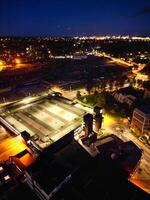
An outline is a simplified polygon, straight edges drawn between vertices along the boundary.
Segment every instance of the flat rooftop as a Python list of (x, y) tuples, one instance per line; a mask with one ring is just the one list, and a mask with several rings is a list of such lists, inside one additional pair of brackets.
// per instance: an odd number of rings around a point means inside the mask
[[(148, 200), (148, 194), (144, 193), (143, 191), (132, 184), (127, 180), (127, 177), (117, 164), (111, 159), (102, 154), (94, 158), (93, 158), (75, 141), (70, 142), (72, 143), (68, 143), (52, 155), (51, 149), (50, 151), (51, 146), (44, 150), (37, 161), (30, 166), (26, 171), (32, 174), (32, 176), (42, 188), (49, 192), (53, 190), (51, 186), (52, 181), (55, 181), (54, 184), (56, 187), (61, 181), (63, 179), (71, 173), (71, 179), (66, 183), (63, 186), (52, 199), (54, 200), (58, 200), (62, 199), (66, 200), (70, 199), (77, 200), (86, 200), (97, 199), (98, 196), (101, 200), (111, 199), (109, 200), (118, 199), (129, 200), (133, 199), (137, 200), (141, 199), (144, 200)], [(48, 171), (46, 176), (45, 166)], [(55, 179), (52, 178), (55, 177)]]
[(1, 112), (1, 117), (5, 120), (12, 126), (20, 132), (26, 131), (32, 136), (36, 136), (45, 142), (51, 141), (51, 143), (56, 141), (81, 125), (82, 118), (86, 113), (85, 109), (79, 108), (76, 104), (72, 106), (72, 102), (62, 97), (49, 95), (42, 96), (34, 97), (29, 97), (22, 99), (22, 100), (4, 107)]

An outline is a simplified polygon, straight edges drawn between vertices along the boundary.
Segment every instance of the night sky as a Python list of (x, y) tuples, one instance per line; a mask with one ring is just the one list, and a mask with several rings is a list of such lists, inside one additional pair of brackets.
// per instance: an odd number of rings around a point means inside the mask
[(0, 35), (21, 36), (32, 36), (36, 35), (47, 36), (45, 35), (54, 36), (65, 36), (88, 35), (117, 35), (121, 34), (126, 35), (133, 35), (150, 36), (150, 0), (0, 0)]

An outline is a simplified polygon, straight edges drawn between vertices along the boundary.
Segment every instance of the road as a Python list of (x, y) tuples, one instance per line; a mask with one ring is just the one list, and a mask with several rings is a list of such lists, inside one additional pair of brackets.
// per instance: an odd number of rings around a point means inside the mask
[(114, 62), (115, 62), (122, 65), (122, 66), (127, 67), (133, 66), (133, 63), (130, 63), (119, 58), (115, 58), (111, 56), (110, 55), (105, 53), (105, 52), (100, 53), (96, 52), (95, 55), (96, 56), (102, 57), (102, 56), (110, 59)]

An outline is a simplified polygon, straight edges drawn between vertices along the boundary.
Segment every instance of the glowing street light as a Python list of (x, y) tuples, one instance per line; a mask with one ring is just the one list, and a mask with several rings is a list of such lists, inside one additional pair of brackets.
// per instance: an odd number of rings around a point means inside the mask
[(21, 63), (20, 59), (16, 58), (15, 61), (16, 64), (20, 64)]
[(4, 65), (4, 63), (1, 59), (0, 62), (0, 66)]
[(0, 60), (0, 71), (4, 70), (6, 66), (4, 61), (2, 60)]

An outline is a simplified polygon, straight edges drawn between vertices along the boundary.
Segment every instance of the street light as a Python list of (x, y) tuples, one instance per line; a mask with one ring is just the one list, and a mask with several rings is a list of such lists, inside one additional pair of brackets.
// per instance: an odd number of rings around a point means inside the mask
[(0, 60), (0, 71), (2, 71), (6, 66), (5, 67), (5, 62), (2, 60)]
[(20, 64), (21, 63), (20, 59), (16, 58), (15, 61), (16, 64)]
[(3, 66), (4, 64), (4, 63), (1, 59), (0, 61), (0, 66)]

